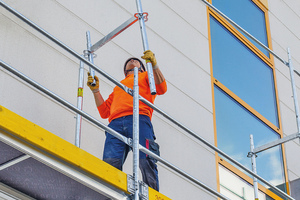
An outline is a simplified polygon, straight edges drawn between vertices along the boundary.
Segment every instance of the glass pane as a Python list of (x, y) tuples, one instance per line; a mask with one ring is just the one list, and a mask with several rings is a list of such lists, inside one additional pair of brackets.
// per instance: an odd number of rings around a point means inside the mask
[[(245, 30), (257, 39), (266, 46), (268, 47), (268, 44), (266, 28), (265, 15), (263, 11), (254, 3), (250, 0), (213, 0), (212, 3), (215, 7), (244, 29)], [(269, 56), (269, 53), (263, 48), (251, 39), (244, 34), (243, 35), (245, 36), (258, 48), (266, 55)]]
[[(246, 156), (250, 150), (250, 141), (249, 137), (251, 133), (254, 138), (254, 145), (257, 147), (272, 141), (279, 139), (279, 135), (267, 126), (224, 92), (219, 88), (216, 85), (214, 89), (217, 135), (218, 148), (220, 149), (251, 170), (251, 160)], [(281, 189), (285, 190), (284, 167), (283, 169), (282, 152), (281, 147), (277, 146), (258, 154), (257, 160), (257, 173), (266, 180), (277, 186)]]
[(278, 127), (278, 119), (273, 76), (273, 70), (235, 37), (223, 26), (214, 18), (211, 15), (210, 19), (211, 23), (211, 40), (212, 52), (213, 74), (215, 78), (237, 95), (253, 108)]
[[(254, 196), (254, 191), (253, 186), (236, 175), (221, 165), (219, 165), (220, 186), (220, 192), (224, 195), (230, 199), (237, 200), (248, 200), (255, 199)], [(259, 190), (258, 198), (259, 196), (259, 200), (269, 200), (272, 199), (265, 194), (260, 191)]]

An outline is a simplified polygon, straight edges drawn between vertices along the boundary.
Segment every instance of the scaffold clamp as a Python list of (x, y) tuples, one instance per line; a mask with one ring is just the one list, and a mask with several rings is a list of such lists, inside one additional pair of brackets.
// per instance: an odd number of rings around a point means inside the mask
[(148, 196), (149, 192), (148, 189), (148, 185), (145, 183), (141, 181), (139, 181), (139, 185), (140, 189), (139, 187), (140, 194), (140, 198), (143, 200), (148, 200), (149, 198), (149, 194)]
[(247, 157), (250, 158), (254, 155), (256, 157), (257, 157), (256, 153), (252, 152), (248, 152), (248, 153)]
[(96, 55), (93, 51), (93, 53), (89, 50), (85, 50), (83, 51), (83, 55), (87, 60), (90, 54), (94, 57), (92, 58), (96, 58), (97, 57), (97, 53)]
[(146, 12), (142, 12), (144, 13), (135, 13), (134, 15), (137, 19), (141, 19), (143, 17), (144, 18), (144, 22), (147, 22), (148, 20), (148, 13)]
[[(139, 195), (141, 200), (149, 200), (149, 196), (148, 193), (149, 193), (148, 189), (148, 185), (142, 181), (139, 181), (139, 193), (140, 191)], [(135, 190), (134, 185), (134, 179), (132, 175), (127, 174), (127, 188), (128, 192), (131, 192), (129, 193), (134, 194)]]

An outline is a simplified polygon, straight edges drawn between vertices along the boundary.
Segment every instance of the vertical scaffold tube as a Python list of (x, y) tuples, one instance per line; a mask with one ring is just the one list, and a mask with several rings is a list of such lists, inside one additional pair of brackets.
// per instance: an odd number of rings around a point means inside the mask
[(292, 89), (293, 93), (293, 96), (295, 111), (297, 123), (297, 130), (299, 134), (300, 132), (300, 126), (299, 109), (298, 100), (297, 95), (295, 82), (294, 77), (294, 68), (293, 68), (291, 56), (290, 50), (289, 48), (287, 49), (288, 55), (288, 64), (290, 73)]
[[(143, 12), (141, 2), (140, 0), (136, 0), (136, 3), (139, 16), (139, 21), (142, 38), (144, 51), (149, 50), (148, 42), (145, 25), (143, 14)], [(154, 95), (156, 94), (156, 89), (154, 79), (152, 66), (151, 62), (146, 60), (147, 71), (149, 80), (150, 90), (151, 94)]]
[[(253, 153), (254, 149), (254, 143), (253, 136), (251, 133), (250, 138), (250, 153), (252, 153), (251, 156), (252, 169), (253, 173), (257, 174), (256, 167), (256, 155)], [(255, 200), (259, 200), (258, 195), (258, 185), (257, 178), (255, 177), (253, 177), (253, 182), (254, 190)]]
[[(94, 64), (93, 55), (91, 52), (91, 46), (92, 48), (90, 33), (88, 30), (86, 33), (87, 42), (88, 58), (89, 61)], [(95, 74), (94, 70), (90, 67), (89, 66), (89, 71), (90, 75), (94, 78)], [(90, 84), (94, 86), (96, 85), (95, 79), (93, 83)]]
[(139, 168), (139, 95), (138, 76), (138, 69), (136, 66), (134, 69), (134, 78), (133, 97), (133, 170), (134, 184), (135, 194), (134, 192), (135, 198), (133, 199), (138, 200), (139, 200), (139, 176), (138, 178)]
[[(80, 61), (79, 73), (78, 84), (77, 102), (77, 108), (81, 110), (82, 110), (83, 100), (83, 91), (84, 73), (84, 65), (82, 61)], [(82, 116), (80, 114), (76, 114), (76, 125), (75, 142), (75, 146), (80, 147), (81, 129), (82, 120)]]

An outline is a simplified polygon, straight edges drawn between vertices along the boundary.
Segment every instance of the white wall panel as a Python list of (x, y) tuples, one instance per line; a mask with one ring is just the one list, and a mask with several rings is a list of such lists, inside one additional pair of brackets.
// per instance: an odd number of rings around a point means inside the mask
[[(214, 144), (212, 96), (210, 73), (209, 50), (206, 7), (200, 1), (192, 0), (188, 2), (156, 1), (143, 1), (143, 11), (149, 13), (149, 19), (146, 23), (150, 49), (155, 52), (158, 62), (166, 78), (168, 85), (168, 91), (165, 95), (157, 97), (156, 105), (208, 141)], [(0, 50), (0, 58), (65, 99), (76, 105), (77, 85), (79, 61), (42, 35), (2, 8), (0, 8), (0, 26), (6, 28), (0, 30), (1, 45)], [(127, 20), (137, 11), (135, 1), (110, 1), (100, 0), (81, 1), (29, 0), (25, 1), (7, 0), (8, 4), (80, 54), (86, 49), (85, 31), (90, 31), (93, 44)], [(0, 73), (0, 104), (74, 144), (75, 124), (74, 114), (38, 92), (1, 68)], [(154, 111), (153, 122), (157, 140), (161, 146), (161, 155), (167, 160), (175, 164), (211, 187), (217, 189), (215, 154), (208, 148)], [(95, 64), (118, 80), (122, 80), (124, 76), (122, 70), (124, 62), (130, 56), (140, 57), (143, 51), (141, 37), (138, 22), (96, 52)], [(159, 164), (161, 192), (173, 199), (217, 199), (199, 187)], [(83, 119), (81, 148), (101, 159), (105, 138), (104, 131)], [(83, 110), (108, 125), (107, 119), (101, 119), (95, 106), (93, 96), (85, 84)], [(105, 99), (112, 91), (114, 85), (97, 73), (100, 79), (100, 89)], [(131, 152), (123, 169), (127, 173), (132, 173), (132, 155)], [(85, 80), (88, 69), (85, 65)]]

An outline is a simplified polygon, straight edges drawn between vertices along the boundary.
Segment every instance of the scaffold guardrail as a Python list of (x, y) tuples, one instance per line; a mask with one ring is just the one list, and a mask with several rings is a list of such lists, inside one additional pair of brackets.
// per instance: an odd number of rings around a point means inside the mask
[[(83, 111), (55, 94), (42, 86), (3, 61), (0, 59), (0, 65), (4, 68), (28, 83), (34, 87), (41, 91), (55, 100), (75, 112), (79, 114), (86, 119), (110, 133), (131, 147), (133, 143), (131, 139), (123, 136)], [(1, 0), (0, 1), (0, 5), (20, 19), (48, 38), (62, 48), (68, 52), (76, 58), (87, 65), (91, 68), (96, 71), (129, 94), (133, 96), (133, 90), (120, 83), (120, 82), (108, 74), (91, 62), (87, 60), (81, 55), (63, 43), (46, 31)], [(224, 152), (216, 147), (212, 144), (207, 141), (199, 135), (182, 124), (176, 120), (156, 106), (141, 96), (139, 95), (138, 97), (140, 101), (152, 108), (170, 121), (195, 138), (200, 141), (208, 147), (224, 157), (254, 177), (258, 179), (265, 184), (281, 195), (291, 200), (296, 200), (290, 196), (279, 189), (232, 158)], [(195, 183), (201, 187), (208, 191), (212, 194), (222, 199), (230, 199), (225, 196), (217, 191), (211, 188), (172, 164), (143, 147), (144, 146), (139, 145), (139, 150), (154, 157), (156, 159), (179, 174)], [(204, 0), (201, 0), (207, 5), (214, 10), (218, 10), (210, 4)], [(289, 66), (289, 63), (283, 60), (279, 59), (280, 57), (275, 56), (285, 64)], [(266, 47), (269, 52), (273, 52), (268, 48)], [(219, 15), (222, 12), (218, 11)], [(275, 55), (274, 51), (272, 54)]]

